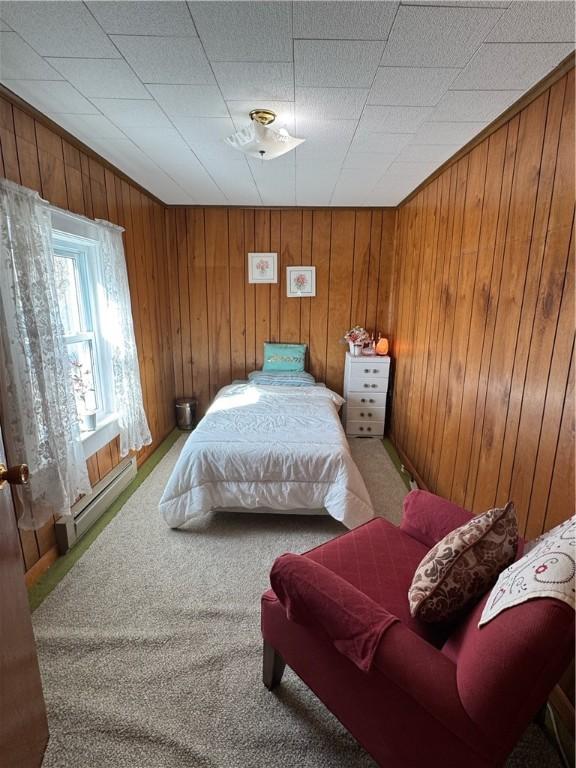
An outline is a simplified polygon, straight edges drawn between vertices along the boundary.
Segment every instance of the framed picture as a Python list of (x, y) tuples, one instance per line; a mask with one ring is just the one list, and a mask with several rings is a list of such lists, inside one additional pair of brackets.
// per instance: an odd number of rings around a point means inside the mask
[(250, 252), (248, 255), (248, 283), (277, 283), (277, 253), (273, 252)]
[(316, 295), (315, 286), (315, 266), (290, 266), (286, 268), (287, 270), (287, 297), (312, 297)]

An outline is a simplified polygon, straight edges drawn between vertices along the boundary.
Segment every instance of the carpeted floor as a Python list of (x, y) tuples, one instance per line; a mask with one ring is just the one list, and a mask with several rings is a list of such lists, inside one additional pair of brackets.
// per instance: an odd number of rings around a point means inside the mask
[[(277, 693), (271, 694), (261, 685), (261, 641), (259, 631), (259, 596), (267, 586), (267, 574), (275, 557), (285, 551), (303, 551), (343, 531), (340, 525), (329, 518), (221, 514), (204, 519), (190, 532), (170, 531), (159, 517), (156, 504), (183, 442), (181, 438), (108, 526), (33, 615), (51, 732), (44, 768), (363, 768), (375, 764), (289, 669)], [(397, 521), (405, 487), (380, 441), (357, 441), (352, 447), (378, 512)], [(560, 764), (542, 732), (532, 725), (507, 764), (507, 768), (558, 768)]]

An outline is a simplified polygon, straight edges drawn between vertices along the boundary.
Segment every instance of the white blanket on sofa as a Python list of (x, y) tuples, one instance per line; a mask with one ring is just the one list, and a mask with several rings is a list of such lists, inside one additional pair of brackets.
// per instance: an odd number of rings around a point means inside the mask
[(289, 512), (300, 509), (324, 509), (350, 529), (372, 518), (374, 513), (365, 484), (352, 458), (338, 415), (338, 409), (344, 400), (325, 387), (280, 387), (233, 384), (222, 389), (186, 443), (160, 500), (160, 510), (169, 527), (181, 527), (194, 518), (218, 508), (241, 507), (247, 509), (267, 508)]

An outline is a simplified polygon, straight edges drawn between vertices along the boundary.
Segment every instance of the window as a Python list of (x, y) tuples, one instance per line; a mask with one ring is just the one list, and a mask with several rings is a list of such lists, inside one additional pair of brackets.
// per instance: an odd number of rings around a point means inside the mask
[(110, 357), (106, 342), (99, 330), (97, 297), (98, 291), (98, 247), (96, 242), (88, 238), (54, 229), (52, 235), (56, 277), (56, 284), (73, 386), (83, 439), (87, 439), (103, 426), (108, 424), (113, 416), (112, 397), (109, 386), (110, 377), (107, 373)]

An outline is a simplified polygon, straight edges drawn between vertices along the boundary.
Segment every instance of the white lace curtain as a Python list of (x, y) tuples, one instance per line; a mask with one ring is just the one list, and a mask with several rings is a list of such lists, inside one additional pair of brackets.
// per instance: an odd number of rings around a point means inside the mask
[(30, 470), (30, 482), (20, 495), (19, 524), (21, 528), (38, 529), (54, 514), (69, 514), (71, 505), (82, 494), (91, 492), (80, 436), (78, 417), (68, 363), (54, 277), (54, 259), (51, 241), (51, 221), (49, 208), (38, 194), (5, 180), (0, 180), (0, 399), (3, 433), (9, 460), (14, 463), (28, 463)]
[(128, 280), (122, 238), (122, 229), (99, 219), (98, 236), (99, 242), (102, 294), (98, 298), (98, 307), (101, 320), (102, 330), (111, 354), (114, 406), (117, 414), (120, 431), (120, 455), (124, 456), (131, 450), (138, 450), (152, 441), (143, 405), (139, 368), (134, 333)]
[[(30, 469), (30, 484), (19, 492), (19, 524), (21, 528), (38, 529), (53, 515), (69, 515), (71, 506), (79, 496), (91, 492), (79, 427), (79, 422), (57, 296), (52, 236), (51, 208), (37, 193), (0, 178), (0, 412), (4, 439), (10, 463), (27, 463)], [(151, 436), (144, 411), (121, 228), (107, 222), (90, 222), (98, 245), (97, 312), (112, 382), (114, 410), (117, 416), (120, 434), (120, 452), (122, 456), (151, 442)]]

